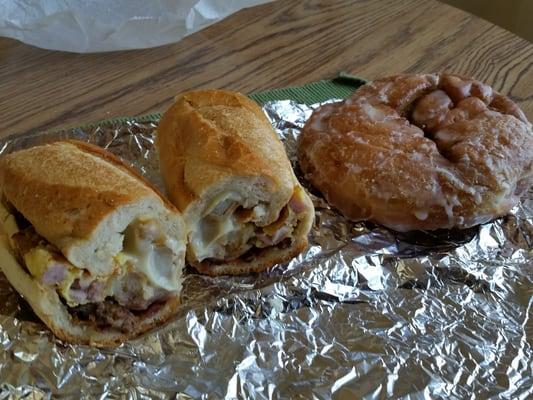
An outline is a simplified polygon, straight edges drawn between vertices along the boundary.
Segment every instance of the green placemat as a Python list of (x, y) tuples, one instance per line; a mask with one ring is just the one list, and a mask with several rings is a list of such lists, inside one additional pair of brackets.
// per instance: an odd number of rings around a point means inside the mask
[(328, 80), (323, 80), (309, 83), (302, 86), (268, 90), (249, 94), (249, 97), (262, 105), (270, 101), (276, 101), (289, 99), (301, 103), (309, 105), (321, 102), (334, 98), (344, 99), (350, 96), (354, 90), (365, 83), (363, 79), (344, 73), (340, 73), (338, 77)]
[[(333, 98), (340, 99), (344, 99), (348, 97), (360, 86), (367, 82), (361, 78), (341, 72), (336, 78), (312, 82), (301, 86), (274, 89), (251, 93), (247, 96), (262, 105), (270, 101), (291, 100), (300, 103), (310, 105), (325, 101)], [(143, 122), (149, 122), (158, 121), (161, 117), (161, 113), (155, 113), (136, 117), (120, 117), (88, 124), (81, 127), (71, 129), (79, 129), (95, 127), (103, 124), (132, 121)]]

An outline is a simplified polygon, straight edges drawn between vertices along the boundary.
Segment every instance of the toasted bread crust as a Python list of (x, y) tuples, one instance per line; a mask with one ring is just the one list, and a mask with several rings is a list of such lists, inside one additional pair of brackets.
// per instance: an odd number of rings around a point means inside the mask
[(175, 211), (174, 207), (148, 182), (115, 156), (91, 144), (75, 141), (61, 141), (46, 145), (31, 148), (7, 155), (0, 160), (0, 185), (6, 199), (35, 227), (37, 232), (53, 244), (58, 245), (64, 237), (88, 238), (101, 220), (120, 206), (126, 205), (141, 198), (156, 195), (170, 210)]
[(176, 102), (163, 116), (159, 124), (157, 140), (160, 156), (161, 171), (170, 199), (182, 212), (212, 185), (225, 179), (237, 176), (258, 176), (269, 179), (270, 185), (269, 190), (279, 198), (281, 203), (288, 201), (297, 182), (282, 144), (265, 115), (257, 104), (245, 96), (238, 93), (221, 90), (206, 90), (185, 93), (176, 98)]
[(100, 158), (109, 162), (140, 181), (146, 186), (153, 190), (154, 193), (162, 200), (166, 207), (173, 211), (177, 211), (176, 207), (164, 196), (156, 186), (141, 175), (138, 171), (127, 164), (121, 159), (112, 153), (90, 143), (76, 140), (64, 140), (63, 143), (70, 143), (82, 150), (92, 154)]

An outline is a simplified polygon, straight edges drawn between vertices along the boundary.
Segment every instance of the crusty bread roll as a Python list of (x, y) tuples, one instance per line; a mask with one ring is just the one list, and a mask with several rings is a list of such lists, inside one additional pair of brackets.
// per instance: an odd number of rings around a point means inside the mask
[(283, 146), (265, 115), (257, 104), (241, 94), (219, 90), (183, 93), (163, 116), (159, 124), (157, 141), (160, 158), (160, 168), (170, 200), (183, 212), (189, 231), (187, 258), (198, 271), (212, 275), (258, 272), (277, 263), (288, 260), (306, 247), (308, 234), (314, 217), (314, 209), (310, 199), (295, 177)]
[(169, 318), (178, 306), (181, 287), (181, 271), (184, 264), (186, 235), (185, 226), (178, 211), (141, 177), (111, 154), (95, 146), (75, 141), (66, 141), (31, 148), (7, 155), (0, 160), (0, 186), (2, 193), (2, 226), (4, 235), (0, 248), (1, 268), (16, 290), (25, 298), (36, 313), (59, 338), (70, 342), (109, 346), (136, 336)]
[(517, 105), (487, 85), (475, 80), (447, 74), (408, 75), (404, 74), (380, 79), (362, 86), (346, 101), (322, 106), (316, 109), (306, 123), (298, 142), (298, 159), (307, 179), (320, 190), (329, 202), (353, 220), (369, 220), (399, 231), (465, 228), (484, 223), (509, 212), (533, 182), (533, 136), (531, 125)]

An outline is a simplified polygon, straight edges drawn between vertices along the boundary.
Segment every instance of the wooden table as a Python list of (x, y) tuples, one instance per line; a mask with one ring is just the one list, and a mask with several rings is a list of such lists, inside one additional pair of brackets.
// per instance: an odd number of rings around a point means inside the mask
[(450, 71), (472, 76), (491, 84), (498, 90), (511, 95), (533, 121), (533, 45), (502, 29), (462, 11), (432, 0), (360, 0), (325, 1), (281, 0), (240, 12), (175, 44), (152, 49), (95, 54), (74, 54), (42, 50), (7, 39), (0, 39), (0, 136), (31, 131), (56, 129), (119, 116), (131, 116), (164, 110), (178, 92), (198, 88), (229, 88), (245, 92), (299, 84), (334, 76), (341, 70), (369, 79), (400, 72)]

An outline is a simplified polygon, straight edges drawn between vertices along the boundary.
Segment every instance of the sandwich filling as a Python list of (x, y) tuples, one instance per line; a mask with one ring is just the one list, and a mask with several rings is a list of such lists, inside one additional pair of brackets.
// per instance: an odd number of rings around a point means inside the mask
[(166, 236), (159, 222), (155, 219), (147, 216), (139, 217), (128, 226), (123, 233), (123, 248), (113, 259), (113, 264), (106, 276), (94, 276), (85, 268), (76, 266), (69, 262), (58, 248), (39, 235), (31, 224), (16, 210), (9, 212), (4, 208), (2, 218), (4, 232), (8, 235), (12, 250), (19, 261), (34, 280), (43, 285), (54, 289), (73, 317), (92, 324), (101, 329), (110, 328), (125, 332), (131, 331), (139, 320), (148, 314), (155, 312), (168, 299), (177, 295), (181, 288), (181, 272), (185, 247), (174, 239)]
[(305, 201), (303, 189), (296, 187), (293, 195), (288, 203), (282, 208), (276, 221), (266, 226), (259, 226), (257, 221), (266, 214), (266, 204), (261, 203), (251, 206), (242, 203), (240, 196), (235, 193), (226, 193), (215, 198), (204, 211), (202, 217), (196, 227), (190, 234), (189, 248), (196, 262), (207, 261), (214, 264), (246, 257), (255, 251), (275, 246), (282, 247), (292, 242), (295, 238), (298, 224), (309, 211)]

